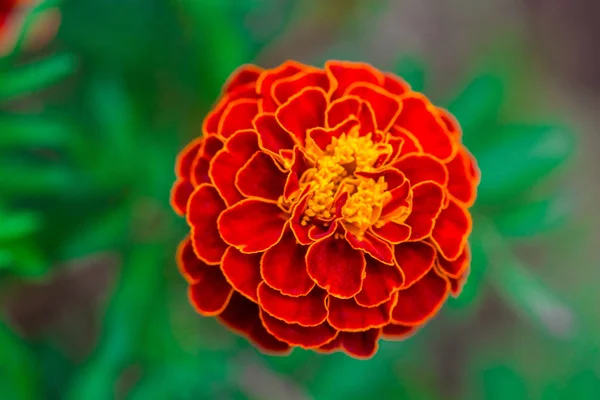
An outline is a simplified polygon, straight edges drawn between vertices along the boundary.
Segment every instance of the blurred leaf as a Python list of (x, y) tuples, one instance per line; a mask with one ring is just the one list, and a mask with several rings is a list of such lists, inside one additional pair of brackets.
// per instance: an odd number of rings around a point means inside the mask
[(36, 400), (42, 398), (39, 385), (39, 373), (37, 363), (34, 357), (26, 346), (5, 324), (0, 321), (0, 360), (0, 386), (2, 389), (2, 397), (8, 400)]
[[(51, 265), (49, 261), (44, 256), (40, 248), (34, 243), (28, 240), (21, 240), (2, 246), (2, 251), (5, 265), (4, 268), (8, 268), (12, 274), (23, 277), (32, 278), (42, 277), (49, 269)], [(0, 262), (0, 269), (2, 266), (2, 262)]]
[(474, 150), (482, 175), (482, 180), (478, 190), (478, 204), (496, 204), (501, 201), (509, 198), (513, 198), (541, 182), (550, 173), (567, 160), (574, 147), (574, 138), (570, 133), (560, 128), (551, 126), (508, 126), (501, 129), (497, 143), (482, 150)]
[(43, 60), (8, 71), (0, 71), (0, 100), (6, 100), (14, 97), (31, 94), (42, 90), (73, 73), (77, 67), (77, 58), (72, 54), (58, 54)]
[(4, 195), (19, 196), (40, 196), (49, 195), (60, 193), (68, 193), (78, 182), (78, 175), (64, 166), (60, 165), (34, 165), (30, 163), (8, 163), (4, 162), (0, 164), (0, 190)]
[(483, 398), (487, 400), (525, 400), (530, 399), (527, 392), (526, 382), (517, 372), (504, 365), (498, 365), (482, 371), (481, 378), (483, 385)]
[(0, 148), (27, 147), (64, 147), (69, 146), (74, 133), (69, 125), (62, 121), (44, 116), (28, 115), (2, 115), (0, 118), (0, 129), (3, 133), (0, 136)]
[(31, 212), (15, 212), (6, 214), (0, 213), (0, 243), (23, 238), (35, 232), (40, 228), (41, 224), (40, 216), (38, 214)]
[(423, 92), (425, 88), (426, 74), (426, 66), (420, 61), (415, 58), (407, 57), (402, 57), (399, 61), (393, 71), (409, 83), (414, 91)]

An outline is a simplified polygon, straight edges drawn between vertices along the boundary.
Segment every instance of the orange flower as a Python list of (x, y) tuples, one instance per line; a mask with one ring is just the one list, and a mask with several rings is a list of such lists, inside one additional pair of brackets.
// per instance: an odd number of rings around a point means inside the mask
[(216, 318), (269, 353), (285, 353), (295, 346), (325, 352), (341, 350), (361, 359), (374, 355), (379, 338), (402, 341), (435, 315), (449, 294), (458, 295), (468, 274), (470, 255), (467, 240), (471, 230), (470, 207), (475, 199), (479, 173), (474, 159), (462, 145), (459, 124), (448, 112), (432, 105), (424, 95), (412, 91), (404, 80), (361, 63), (330, 61), (323, 70), (289, 61), (269, 71), (246, 65), (235, 72), (225, 86), (220, 100), (203, 123), (203, 136), (189, 144), (179, 156), (171, 201), (175, 210), (186, 217), (192, 233), (181, 243), (177, 257), (181, 272), (189, 283), (189, 298), (199, 314)]

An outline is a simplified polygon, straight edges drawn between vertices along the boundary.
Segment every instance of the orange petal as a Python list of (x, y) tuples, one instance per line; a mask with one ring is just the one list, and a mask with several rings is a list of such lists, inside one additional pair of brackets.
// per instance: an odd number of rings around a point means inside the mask
[(224, 211), (218, 219), (217, 224), (222, 237), (225, 242), (237, 248), (244, 253), (248, 253), (263, 252), (278, 242), (281, 238), (287, 221), (287, 217), (276, 204), (267, 203), (257, 199), (245, 199)]
[(259, 112), (257, 101), (253, 99), (237, 99), (228, 104), (223, 113), (219, 122), (218, 133), (225, 138), (228, 138), (238, 131), (246, 130), (254, 128), (252, 122)]
[(343, 134), (347, 134), (359, 126), (359, 122), (357, 118), (351, 115), (350, 117), (336, 125), (335, 127), (331, 128), (318, 127), (311, 129), (308, 133), (308, 135), (321, 150), (325, 151), (328, 145), (332, 143), (333, 138), (339, 138)]
[(377, 351), (378, 347), (378, 341), (381, 334), (381, 329), (372, 329), (364, 332), (340, 332), (339, 339), (341, 346), (348, 354), (356, 358), (363, 359), (371, 358)]
[(245, 254), (233, 247), (229, 247), (222, 258), (221, 269), (225, 277), (229, 283), (234, 289), (254, 302), (258, 302), (257, 293), (258, 285), (263, 281), (260, 272), (260, 254)]
[(401, 104), (396, 97), (392, 95), (384, 89), (376, 85), (358, 82), (353, 84), (348, 87), (347, 92), (350, 95), (354, 95), (362, 99), (370, 104), (374, 112), (377, 130), (385, 133), (390, 129), (400, 114), (401, 108)]
[(419, 184), (412, 188), (413, 196), (413, 203), (412, 210), (405, 222), (411, 229), (411, 236), (410, 240), (415, 241), (419, 241), (428, 237), (431, 233), (435, 223), (442, 210), (442, 206), (444, 201), (444, 190), (439, 184), (431, 181), (427, 181)]
[(386, 220), (396, 217), (398, 213), (402, 215), (410, 208), (410, 197), (411, 191), (409, 181), (405, 180), (401, 185), (389, 191), (391, 195), (390, 199), (384, 206), (381, 213), (381, 219)]
[(450, 261), (455, 260), (459, 257), (465, 246), (472, 229), (472, 223), (470, 214), (454, 200), (450, 199), (447, 207), (443, 209), (437, 218), (431, 237), (433, 242), (437, 245), (443, 257)]
[(442, 160), (448, 160), (453, 154), (454, 149), (452, 141), (437, 113), (436, 109), (430, 104), (426, 97), (415, 93), (411, 93), (403, 98), (403, 106), (402, 111), (396, 122), (397, 125), (406, 129), (410, 132), (417, 138), (425, 153), (431, 154)]
[(256, 86), (256, 90), (262, 99), (261, 106), (263, 112), (274, 112), (278, 107), (278, 105), (274, 98), (272, 91), (275, 83), (281, 80), (294, 75), (300, 72), (307, 66), (293, 61), (286, 61), (278, 67), (264, 71), (258, 79)]
[(234, 292), (228, 305), (218, 318), (224, 324), (237, 333), (242, 335), (247, 338), (252, 342), (262, 351), (278, 354), (284, 354), (290, 352), (290, 346), (286, 343), (282, 342), (266, 331), (259, 316), (259, 309), (257, 305), (241, 295)]
[(255, 65), (250, 64), (246, 64), (239, 67), (232, 73), (225, 84), (223, 88), (224, 93), (233, 92), (241, 86), (249, 84), (255, 84), (263, 69)]
[(392, 341), (402, 341), (409, 338), (415, 334), (418, 328), (415, 326), (411, 326), (396, 324), (391, 323), (382, 328), (382, 337), (387, 340)]
[(390, 73), (386, 73), (384, 76), (383, 88), (393, 95), (399, 96), (411, 90), (410, 86), (405, 80), (398, 76), (394, 74)]
[(398, 291), (398, 299), (396, 305), (392, 311), (392, 319), (394, 323), (409, 325), (418, 325), (433, 317), (441, 307), (446, 299), (450, 288), (449, 282), (438, 276), (433, 269), (426, 275), (410, 287), (406, 289), (402, 289)]
[(328, 311), (326, 305), (327, 292), (320, 288), (316, 287), (306, 295), (293, 297), (282, 294), (278, 291), (269, 287), (264, 281), (259, 286), (258, 291), (259, 303), (264, 311), (270, 315), (287, 323), (300, 325), (306, 327), (318, 326), (324, 322), (327, 318)]
[(267, 313), (261, 310), (260, 316), (264, 325), (268, 332), (280, 340), (292, 345), (298, 346), (302, 348), (312, 348), (321, 346), (331, 341), (337, 336), (338, 332), (334, 329), (326, 322), (313, 327), (306, 327), (296, 324), (289, 324), (271, 316)]
[(389, 300), (377, 306), (369, 307), (363, 307), (358, 304), (354, 298), (348, 299), (341, 299), (331, 296), (329, 299), (329, 314), (327, 319), (331, 326), (336, 329), (347, 332), (353, 332), (364, 331), (369, 329), (382, 327), (390, 322), (391, 312), (396, 300), (395, 295)]
[(237, 188), (244, 196), (251, 197), (256, 197), (268, 200), (276, 201), (283, 193), (287, 177), (285, 173), (280, 170), (271, 156), (261, 151), (257, 151), (237, 173), (235, 184)]
[(325, 92), (322, 89), (309, 87), (304, 89), (293, 96), (277, 110), (276, 115), (277, 120), (284, 129), (292, 135), (304, 146), (307, 132), (311, 129), (317, 127), (324, 126), (325, 120), (325, 113), (327, 106), (327, 100)]
[(453, 197), (468, 207), (472, 205), (475, 201), (476, 195), (476, 190), (478, 183), (478, 178), (474, 174), (474, 169), (477, 168), (474, 158), (463, 147), (446, 166), (449, 173), (448, 190)]
[(398, 244), (404, 242), (410, 238), (411, 234), (411, 229), (408, 225), (400, 224), (391, 221), (378, 228), (374, 227), (372, 229), (374, 234), (386, 241), (392, 244)]
[(462, 138), (462, 130), (458, 121), (451, 113), (444, 109), (438, 107), (437, 109), (440, 116), (443, 122), (451, 137), (457, 140)]
[(210, 163), (209, 174), (211, 180), (222, 197), (229, 206), (238, 202), (244, 198), (239, 192), (235, 185), (235, 178), (239, 170), (255, 152), (259, 150), (257, 133), (253, 131), (241, 131), (232, 136), (227, 142), (225, 147), (217, 153)]
[(394, 292), (400, 288), (404, 282), (404, 277), (401, 270), (395, 265), (390, 266), (382, 263), (370, 257), (366, 257), (366, 274), (361, 291), (354, 298), (357, 304), (364, 307), (373, 307), (378, 306), (390, 300)]
[(203, 184), (198, 187), (191, 196), (188, 204), (187, 217), (187, 221), (191, 228), (191, 239), (194, 250), (198, 258), (209, 264), (219, 264), (227, 247), (226, 243), (222, 240), (217, 228), (217, 220), (222, 211), (225, 209), (225, 204), (213, 186), (208, 184)]
[(243, 99), (252, 99), (256, 101), (258, 97), (257, 96), (254, 82), (253, 83), (238, 86), (232, 91), (224, 95), (209, 114), (208, 113), (203, 122), (202, 131), (205, 136), (213, 135), (219, 133), (219, 124), (225, 111), (232, 101)]
[(329, 89), (330, 84), (328, 78), (325, 72), (319, 69), (315, 69), (302, 72), (290, 77), (282, 79), (275, 83), (273, 87), (273, 96), (278, 104), (283, 104), (289, 100), (294, 95), (298, 93), (305, 88), (310, 87), (323, 89), (326, 94)]
[(418, 184), (425, 181), (433, 181), (444, 187), (447, 185), (449, 174), (445, 166), (440, 162), (431, 156), (426, 154), (416, 154), (412, 153), (402, 157), (392, 165), (392, 166), (402, 172), (410, 182), (413, 187)]
[(364, 255), (361, 251), (354, 250), (346, 240), (342, 239), (338, 239), (331, 236), (323, 240), (315, 243), (310, 246), (306, 256), (308, 273), (317, 284), (335, 296), (342, 298), (350, 298), (357, 294), (362, 289), (362, 281), (365, 273), (366, 263)]
[(342, 61), (327, 61), (325, 64), (325, 69), (331, 81), (331, 87), (329, 92), (332, 100), (336, 99), (346, 93), (349, 86), (356, 82), (364, 82), (376, 85), (381, 85), (384, 81), (384, 77), (382, 73), (370, 65), (365, 63)]
[(265, 252), (261, 261), (261, 274), (264, 280), (269, 286), (278, 290), (282, 293), (289, 296), (299, 296), (308, 294), (315, 285), (314, 281), (309, 276), (307, 270), (306, 257), (307, 247), (298, 244), (295, 237), (290, 229), (288, 228), (279, 242)]
[(330, 128), (334, 127), (345, 121), (350, 117), (354, 116), (359, 122), (359, 135), (364, 136), (368, 134), (373, 134), (374, 138), (380, 139), (382, 137), (376, 134), (376, 125), (375, 112), (370, 104), (356, 96), (345, 96), (332, 102), (329, 106), (326, 112), (326, 126)]
[(407, 288), (417, 282), (433, 268), (436, 258), (436, 251), (432, 246), (425, 242), (409, 242), (396, 245), (394, 249), (395, 262), (404, 274), (405, 280), (403, 288)]
[(393, 253), (390, 244), (366, 231), (362, 239), (360, 239), (353, 234), (347, 231), (345, 237), (348, 242), (354, 249), (365, 252), (384, 263), (389, 265), (393, 265)]
[(284, 149), (292, 149), (296, 143), (293, 137), (286, 131), (280, 125), (273, 113), (265, 113), (257, 116), (253, 122), (255, 128), (259, 135), (261, 146), (267, 150), (275, 154), (280, 154), (280, 151)]
[(470, 247), (468, 243), (466, 243), (462, 251), (456, 260), (452, 261), (448, 261), (440, 255), (438, 257), (438, 263), (440, 267), (441, 271), (449, 277), (457, 279), (469, 268), (471, 261), (471, 256)]
[[(393, 125), (389, 133), (392, 138), (403, 139), (403, 145), (399, 154), (400, 157), (407, 154), (418, 153), (423, 153), (423, 149), (420, 144), (417, 138), (410, 132), (404, 128), (397, 125)], [(394, 161), (390, 159), (390, 162)]]

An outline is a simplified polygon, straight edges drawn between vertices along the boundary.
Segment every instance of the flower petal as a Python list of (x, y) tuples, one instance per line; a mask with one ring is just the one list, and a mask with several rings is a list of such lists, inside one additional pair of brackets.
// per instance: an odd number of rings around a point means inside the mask
[(392, 138), (403, 139), (403, 145), (400, 152), (399, 156), (415, 153), (423, 153), (423, 149), (418, 140), (413, 134), (406, 129), (401, 127), (397, 125), (393, 125), (389, 133)]
[(376, 85), (381, 85), (384, 81), (384, 76), (380, 71), (365, 63), (342, 61), (329, 61), (325, 63), (325, 69), (330, 78), (332, 84), (329, 92), (331, 99), (335, 99), (345, 94), (349, 86), (356, 82), (364, 82)]
[(448, 277), (448, 279), (450, 283), (450, 292), (453, 297), (457, 297), (461, 292), (463, 288), (467, 281), (468, 277), (470, 273), (470, 268), (468, 268), (457, 278)]
[(185, 147), (178, 155), (176, 160), (176, 164), (175, 171), (177, 177), (182, 178), (186, 180), (190, 180), (192, 167), (193, 162), (204, 143), (205, 138), (198, 138), (193, 141), (187, 145)]
[(468, 206), (472, 206), (475, 201), (476, 195), (476, 189), (479, 182), (478, 177), (473, 175), (473, 169), (476, 168), (476, 163), (473, 157), (464, 148), (457, 152), (456, 156), (446, 165), (449, 173), (449, 179), (447, 187), (450, 194), (456, 199)]
[(297, 243), (296, 239), (290, 228), (284, 234), (281, 240), (263, 254), (261, 261), (261, 274), (265, 282), (271, 287), (278, 290), (282, 293), (289, 296), (299, 296), (308, 294), (316, 284), (314, 282), (307, 273), (306, 254), (308, 248)]
[(372, 329), (364, 332), (340, 332), (340, 342), (343, 349), (350, 355), (356, 358), (363, 359), (371, 358), (377, 351), (378, 347), (378, 341), (381, 334), (381, 329)]
[(390, 299), (395, 291), (402, 287), (404, 280), (403, 272), (394, 265), (392, 266), (384, 264), (368, 256), (366, 262), (366, 274), (361, 291), (354, 298), (358, 305), (365, 307), (374, 307), (386, 302)]
[(343, 134), (347, 134), (359, 127), (359, 121), (354, 115), (349, 117), (332, 128), (319, 127), (311, 129), (308, 133), (308, 135), (321, 150), (325, 151), (328, 145), (332, 143), (333, 138), (339, 138)]
[(223, 89), (224, 93), (226, 93), (234, 91), (241, 86), (253, 83), (255, 83), (263, 70), (262, 68), (255, 65), (250, 64), (246, 64), (239, 67), (232, 73), (230, 77), (225, 84)]
[(395, 304), (396, 298), (394, 296), (389, 300), (377, 306), (369, 307), (363, 307), (358, 304), (354, 298), (348, 299), (341, 299), (331, 296), (329, 299), (329, 314), (327, 319), (331, 326), (342, 331), (349, 332), (365, 331), (365, 330), (384, 326), (390, 322), (391, 314), (391, 310)]
[(230, 245), (234, 246), (244, 253), (252, 253), (264, 251), (271, 247), (281, 239), (287, 220), (287, 216), (276, 204), (268, 203), (255, 199), (245, 199), (224, 211), (218, 219), (217, 223), (219, 231), (224, 241)]
[(362, 281), (365, 273), (366, 263), (364, 255), (362, 252), (354, 250), (346, 240), (337, 238), (331, 236), (323, 240), (315, 243), (310, 246), (306, 256), (308, 269), (308, 273), (317, 284), (335, 296), (342, 298), (350, 298), (357, 294), (362, 288)]
[(298, 202), (292, 210), (292, 216), (290, 220), (290, 226), (295, 237), (299, 244), (306, 245), (313, 243), (313, 240), (309, 236), (310, 225), (302, 223), (305, 209), (310, 195), (307, 188), (301, 196)]
[(458, 121), (451, 113), (444, 109), (438, 107), (437, 110), (446, 128), (450, 134), (450, 136), (457, 140), (462, 138), (462, 130)]
[(402, 341), (409, 338), (415, 334), (418, 328), (415, 326), (410, 326), (391, 323), (382, 328), (382, 337), (387, 340), (392, 341)]
[(404, 242), (410, 238), (411, 234), (411, 229), (408, 225), (400, 224), (391, 221), (378, 228), (374, 227), (372, 229), (375, 235), (392, 244), (396, 244)]
[(171, 206), (179, 216), (184, 216), (186, 212), (188, 202), (190, 197), (194, 190), (193, 186), (188, 180), (178, 179), (174, 184), (171, 190), (170, 195), (170, 204)]
[(410, 287), (406, 289), (402, 289), (398, 291), (398, 300), (396, 305), (392, 311), (392, 319), (394, 323), (409, 325), (417, 325), (422, 324), (427, 320), (434, 316), (447, 298), (450, 287), (448, 281), (441, 277), (432, 269), (427, 275)]
[(353, 96), (345, 96), (330, 103), (326, 112), (326, 127), (333, 128), (339, 125), (345, 121), (351, 116), (356, 116), (357, 120), (363, 103), (360, 98)]
[(233, 289), (225, 279), (222, 273), (218, 267), (205, 265), (206, 267), (199, 276), (197, 282), (191, 284), (188, 290), (188, 296), (191, 303), (198, 313), (204, 316), (212, 316), (219, 315), (226, 307), (233, 293)]
[(203, 122), (202, 129), (203, 135), (206, 137), (217, 134), (219, 131), (219, 125), (225, 111), (232, 101), (241, 99), (254, 100), (258, 99), (254, 83), (251, 83), (238, 86), (230, 92), (225, 94), (211, 112), (208, 113)]
[(189, 236), (181, 241), (177, 249), (176, 260), (178, 268), (181, 274), (190, 285), (201, 280), (204, 272), (209, 268), (215, 268), (215, 266), (209, 266), (198, 258), (194, 252)]
[(458, 279), (469, 267), (471, 262), (471, 256), (470, 247), (468, 243), (466, 243), (462, 251), (456, 260), (452, 261), (446, 260), (443, 256), (439, 255), (438, 258), (438, 263), (441, 270), (448, 276), (452, 278)]
[(259, 316), (259, 309), (257, 305), (238, 293), (234, 293), (228, 305), (223, 312), (219, 315), (218, 319), (232, 330), (247, 338), (256, 345), (263, 351), (279, 354), (283, 354), (290, 351), (290, 346), (286, 343), (282, 342), (266, 331)]
[(449, 176), (447, 169), (443, 164), (427, 154), (413, 154), (415, 153), (403, 156), (392, 165), (403, 173), (410, 182), (411, 186), (414, 186), (425, 181), (433, 181), (445, 187)]
[(329, 89), (330, 83), (327, 75), (324, 71), (317, 69), (313, 69), (302, 72), (290, 77), (282, 79), (275, 83), (273, 87), (273, 95), (278, 104), (283, 104), (288, 101), (291, 97), (305, 88), (310, 87), (323, 89), (326, 94)]
[(334, 329), (326, 322), (313, 327), (306, 327), (296, 324), (289, 324), (271, 316), (267, 313), (261, 310), (260, 316), (264, 325), (268, 332), (277, 338), (291, 345), (298, 346), (302, 348), (312, 348), (321, 346), (331, 341), (337, 336), (338, 332)]
[(442, 160), (448, 160), (453, 154), (454, 149), (451, 139), (438, 115), (436, 110), (429, 102), (426, 97), (416, 93), (412, 93), (403, 98), (403, 108), (396, 122), (397, 125), (406, 129), (410, 132), (417, 138), (425, 153), (431, 154)]
[(307, 327), (316, 326), (322, 324), (327, 318), (328, 311), (326, 305), (327, 292), (322, 289), (315, 287), (311, 292), (304, 296), (300, 296), (292, 297), (282, 294), (278, 291), (269, 287), (265, 282), (259, 284), (258, 293), (259, 302), (263, 310), (270, 315), (287, 323), (292, 323)]
[(429, 236), (433, 229), (436, 220), (441, 213), (444, 200), (444, 190), (438, 183), (427, 181), (417, 185), (412, 188), (413, 196), (413, 203), (412, 210), (405, 222), (411, 229), (411, 236), (410, 240), (415, 241), (419, 241)]
[(268, 200), (276, 201), (283, 193), (287, 177), (276, 164), (271, 156), (261, 151), (257, 151), (237, 173), (235, 184), (238, 190), (244, 195), (248, 197), (256, 197)]
[(362, 240), (353, 234), (347, 231), (345, 237), (352, 248), (364, 251), (373, 257), (388, 265), (393, 265), (393, 254), (391, 246), (389, 244), (366, 231)]
[(410, 91), (411, 87), (405, 80), (398, 76), (394, 74), (390, 73), (385, 73), (384, 78), (383, 87), (390, 93), (394, 95), (398, 96)]
[(272, 91), (275, 83), (281, 80), (294, 75), (306, 68), (307, 66), (294, 61), (287, 61), (276, 68), (264, 71), (258, 79), (256, 86), (256, 90), (262, 99), (261, 104), (262, 111), (267, 112), (274, 112), (278, 106)]
[(253, 125), (252, 122), (258, 113), (259, 111), (257, 101), (253, 99), (239, 99), (231, 102), (225, 109), (219, 122), (218, 133), (225, 138), (228, 138), (238, 131), (252, 129)]
[(257, 293), (258, 285), (263, 281), (260, 272), (260, 254), (245, 254), (233, 247), (229, 247), (222, 258), (221, 269), (225, 277), (229, 283), (234, 289), (254, 302), (258, 302)]
[(404, 289), (409, 287), (419, 280), (433, 268), (436, 258), (436, 251), (432, 246), (425, 242), (409, 242), (396, 245), (394, 249), (394, 254), (396, 263), (403, 273), (405, 278)]
[(450, 199), (447, 207), (441, 211), (435, 223), (431, 237), (433, 242), (437, 245), (443, 257), (450, 261), (455, 260), (459, 257), (467, 241), (472, 229), (472, 223), (470, 214), (454, 200)]
[(391, 197), (389, 201), (384, 206), (381, 213), (381, 219), (385, 221), (391, 220), (395, 220), (399, 223), (403, 222), (411, 206), (410, 200), (411, 201), (410, 195), (411, 193), (409, 180), (405, 180), (401, 185), (395, 188), (390, 191)]
[(294, 147), (295, 143), (294, 137), (282, 128), (276, 118), (274, 113), (264, 113), (259, 115), (254, 119), (253, 124), (255, 129), (258, 133), (262, 147), (275, 154), (279, 154), (280, 150), (285, 149), (291, 149)]
[(294, 199), (294, 195), (299, 193), (300, 185), (300, 179), (304, 173), (309, 167), (308, 162), (304, 153), (299, 146), (295, 146), (293, 153), (293, 160), (286, 181), (283, 196), (284, 194), (284, 199), (288, 201)]
[(202, 146), (192, 164), (191, 179), (192, 184), (195, 186), (205, 183), (211, 183), (209, 174), (210, 162), (217, 152), (223, 148), (224, 144), (221, 138), (217, 136), (210, 136), (205, 138)]
[(398, 99), (381, 87), (368, 83), (358, 82), (349, 86), (346, 92), (350, 95), (354, 95), (368, 102), (371, 106), (374, 112), (377, 130), (383, 132), (387, 132), (392, 126), (400, 114), (401, 108), (401, 104)]
[(200, 259), (208, 264), (219, 264), (227, 247), (221, 237), (217, 228), (217, 220), (222, 211), (225, 209), (225, 204), (213, 186), (208, 184), (204, 184), (195, 189), (188, 203), (187, 217), (187, 221), (191, 229), (191, 240), (195, 253)]
[(230, 206), (243, 199), (235, 185), (235, 178), (239, 170), (258, 149), (258, 137), (255, 131), (241, 131), (232, 136), (227, 142), (224, 148), (217, 153), (210, 163), (209, 175), (215, 187), (228, 205)]
[(325, 93), (322, 89), (308, 87), (293, 96), (277, 110), (276, 115), (277, 120), (284, 129), (292, 135), (304, 146), (306, 135), (309, 129), (325, 125), (325, 113), (327, 106), (327, 98)]

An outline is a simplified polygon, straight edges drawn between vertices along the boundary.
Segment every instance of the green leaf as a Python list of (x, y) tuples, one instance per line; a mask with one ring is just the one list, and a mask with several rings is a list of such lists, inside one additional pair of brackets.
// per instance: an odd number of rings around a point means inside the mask
[(40, 388), (39, 381), (40, 379), (37, 362), (23, 341), (14, 334), (4, 323), (0, 321), (0, 360), (0, 386), (2, 389), (2, 397), (8, 400), (34, 400), (43, 398)]
[(29, 212), (15, 212), (11, 213), (5, 214), (0, 213), (0, 242), (6, 242), (22, 238), (30, 235), (38, 230), (41, 225), (41, 218), (37, 213)]
[(0, 71), (0, 100), (5, 100), (20, 96), (28, 95), (42, 90), (74, 73), (78, 63), (75, 55), (66, 53), (52, 56), (44, 60), (20, 67), (16, 69), (7, 71)]
[(530, 398), (527, 393), (527, 388), (524, 380), (517, 372), (504, 365), (497, 365), (482, 371), (481, 376), (481, 380), (483, 384), (483, 394), (482, 398), (489, 400), (526, 400)]
[(44, 276), (50, 268), (51, 264), (44, 256), (40, 248), (30, 241), (26, 240), (20, 240), (4, 247), (5, 266), (12, 274), (23, 277), (30, 278), (39, 278)]
[(478, 204), (496, 204), (501, 201), (514, 197), (528, 190), (542, 181), (552, 172), (567, 160), (574, 147), (574, 137), (567, 131), (558, 127), (548, 126), (508, 126), (500, 129), (498, 142), (485, 149), (473, 152), (481, 169), (482, 179), (478, 191)]
[(3, 133), (0, 136), (0, 148), (35, 147), (66, 147), (70, 145), (74, 132), (68, 124), (60, 120), (43, 116), (27, 115), (2, 115), (0, 118), (0, 131)]
[(420, 61), (415, 58), (405, 56), (401, 58), (394, 69), (394, 72), (409, 83), (414, 91), (423, 92), (425, 88), (426, 80), (426, 66)]
[(2, 162), (0, 165), (0, 192), (5, 195), (20, 196), (36, 196), (51, 195), (59, 193), (67, 193), (73, 189), (79, 182), (77, 174), (62, 165), (36, 165), (24, 163), (12, 163)]

